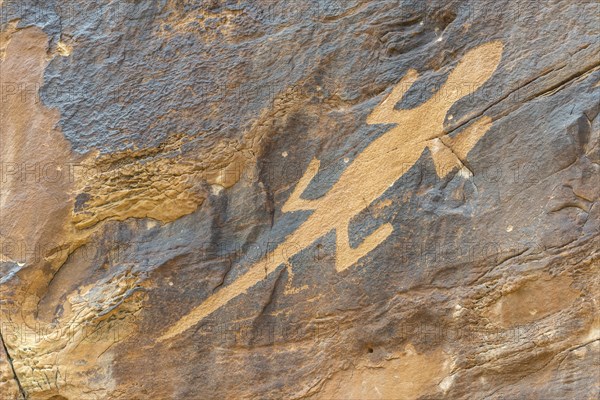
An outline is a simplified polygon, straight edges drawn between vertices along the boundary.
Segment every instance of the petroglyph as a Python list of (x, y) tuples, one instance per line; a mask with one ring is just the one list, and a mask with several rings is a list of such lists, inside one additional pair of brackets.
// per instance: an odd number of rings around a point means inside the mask
[(384, 223), (355, 248), (350, 247), (348, 229), (352, 218), (378, 199), (420, 158), (426, 148), (430, 149), (436, 165), (436, 172), (444, 176), (456, 168), (465, 168), (462, 160), (491, 126), (491, 119), (485, 116), (480, 118), (454, 138), (449, 138), (443, 126), (446, 115), (454, 103), (477, 90), (491, 77), (500, 62), (503, 45), (498, 40), (480, 46), (468, 52), (451, 73), (439, 92), (424, 103), (412, 109), (396, 110), (395, 106), (419, 77), (417, 71), (410, 69), (388, 96), (368, 117), (367, 124), (396, 124), (390, 130), (372, 142), (347, 168), (329, 192), (316, 200), (305, 200), (301, 196), (319, 170), (320, 163), (316, 159), (312, 161), (283, 208), (283, 213), (304, 210), (314, 211), (305, 222), (262, 260), (251, 266), (247, 272), (232, 283), (209, 297), (166, 331), (159, 341), (172, 338), (188, 329), (258, 283), (295, 255), (331, 231), (336, 232), (336, 268), (338, 272), (344, 271), (373, 250), (389, 237), (393, 230), (391, 223)]

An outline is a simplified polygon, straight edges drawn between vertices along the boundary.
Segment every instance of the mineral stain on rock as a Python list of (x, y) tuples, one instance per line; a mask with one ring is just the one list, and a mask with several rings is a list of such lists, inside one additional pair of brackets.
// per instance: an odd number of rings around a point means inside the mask
[[(418, 354), (411, 345), (407, 345), (403, 352), (387, 356), (383, 361), (375, 362), (365, 360), (351, 370), (341, 371), (325, 383), (320, 394), (323, 398), (360, 400), (372, 397), (385, 399), (390, 398), (407, 399), (418, 399), (425, 393), (437, 390), (436, 384), (442, 381), (450, 369), (450, 361), (440, 348), (430, 354)], [(445, 383), (439, 383), (444, 389)]]
[(518, 284), (512, 290), (507, 288), (496, 304), (494, 304), (490, 312), (490, 318), (497, 320), (504, 327), (516, 326), (526, 324), (545, 317), (569, 307), (575, 300), (578, 296), (578, 292), (570, 287), (572, 280), (564, 276), (552, 277), (539, 275), (529, 281)]

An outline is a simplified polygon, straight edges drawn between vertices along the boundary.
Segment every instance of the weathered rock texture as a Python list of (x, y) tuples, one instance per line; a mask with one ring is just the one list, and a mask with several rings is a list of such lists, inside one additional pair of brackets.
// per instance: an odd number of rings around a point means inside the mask
[(596, 399), (600, 388), (600, 337), (598, 264), (600, 137), (600, 5), (595, 1), (515, 1), (313, 0), (305, 2), (260, 0), (36, 1), (0, 0), (0, 334), (0, 399), (32, 399)]

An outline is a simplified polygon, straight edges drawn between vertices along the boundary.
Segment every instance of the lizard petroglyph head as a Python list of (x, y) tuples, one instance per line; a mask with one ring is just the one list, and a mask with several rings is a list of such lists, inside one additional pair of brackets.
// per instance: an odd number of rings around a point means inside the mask
[(367, 124), (398, 124), (398, 129), (393, 132), (404, 140), (429, 140), (440, 136), (447, 113), (458, 100), (475, 92), (492, 76), (500, 61), (502, 54), (503, 46), (500, 41), (493, 41), (470, 50), (450, 73), (445, 83), (424, 103), (412, 109), (398, 110), (394, 108), (410, 88), (419, 78), (417, 71), (410, 69), (403, 78), (394, 88), (389, 96), (379, 105), (372, 112), (367, 119)]

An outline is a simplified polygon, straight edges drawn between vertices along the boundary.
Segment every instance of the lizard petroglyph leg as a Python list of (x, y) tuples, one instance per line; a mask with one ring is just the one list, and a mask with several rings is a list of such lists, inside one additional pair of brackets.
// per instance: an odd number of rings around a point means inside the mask
[(491, 117), (485, 116), (476, 120), (476, 121), (452, 138), (447, 135), (430, 140), (428, 146), (431, 151), (437, 174), (439, 177), (443, 178), (455, 168), (464, 168), (472, 176), (472, 172), (464, 165), (465, 159), (468, 153), (488, 130), (491, 128), (492, 122)]
[(320, 167), (320, 161), (317, 159), (313, 159), (310, 163), (291, 195), (282, 208), (282, 212), (286, 213), (289, 212), (303, 210), (313, 210), (317, 207), (315, 203), (319, 200), (305, 200), (300, 198), (300, 197), (318, 172)]
[(366, 122), (369, 124), (384, 124), (397, 122), (398, 118), (395, 118), (400, 112), (394, 109), (397, 103), (402, 99), (405, 94), (416, 81), (418, 79), (419, 75), (416, 70), (410, 69), (397, 85), (394, 88), (388, 97), (378, 106), (374, 110), (368, 117)]
[(336, 270), (339, 272), (344, 270), (351, 266), (378, 246), (385, 240), (386, 240), (393, 231), (393, 227), (390, 223), (386, 223), (380, 226), (376, 231), (371, 234), (356, 248), (351, 248), (349, 240), (349, 226), (347, 223), (336, 229)]

